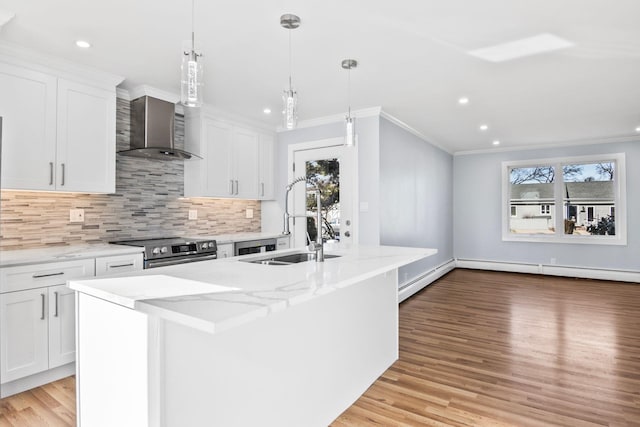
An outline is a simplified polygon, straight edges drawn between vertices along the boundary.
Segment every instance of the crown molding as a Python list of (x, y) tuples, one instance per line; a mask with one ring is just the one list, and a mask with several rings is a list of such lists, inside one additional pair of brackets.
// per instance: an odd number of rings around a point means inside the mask
[(458, 156), (507, 152), (522, 151), (554, 148), (578, 146), (605, 144), (628, 142), (640, 142), (640, 135), (620, 135), (588, 138), (572, 140), (554, 141), (547, 143), (526, 145), (515, 147), (501, 147), (472, 150), (458, 151), (454, 153), (454, 156)]
[(65, 60), (4, 41), (0, 41), (0, 60), (11, 64), (60, 77), (111, 90), (124, 81), (124, 77), (116, 75)]
[(403, 129), (426, 142), (442, 150), (449, 154), (453, 155), (453, 151), (446, 147), (438, 143), (432, 138), (425, 135), (416, 129), (412, 127), (404, 122), (384, 111), (381, 112), (381, 117), (385, 118), (386, 120)]

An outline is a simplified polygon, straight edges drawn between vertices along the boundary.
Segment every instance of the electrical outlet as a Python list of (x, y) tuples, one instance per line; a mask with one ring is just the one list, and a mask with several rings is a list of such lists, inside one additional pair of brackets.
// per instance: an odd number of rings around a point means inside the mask
[(246, 218), (249, 219), (253, 218), (253, 209), (249, 208), (247, 208), (246, 211)]
[(69, 218), (70, 222), (84, 222), (85, 217), (84, 214), (84, 209), (71, 209)]
[(551, 265), (555, 265), (557, 263), (557, 259), (554, 257), (550, 259), (550, 263)]
[(189, 220), (197, 220), (197, 210), (189, 210), (188, 217)]

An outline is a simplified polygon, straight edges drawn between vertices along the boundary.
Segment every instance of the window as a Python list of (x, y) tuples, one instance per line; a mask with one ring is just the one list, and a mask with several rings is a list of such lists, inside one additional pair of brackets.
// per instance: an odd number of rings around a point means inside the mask
[(589, 156), (516, 162), (503, 162), (503, 203), (508, 206), (508, 215), (503, 216), (503, 240), (603, 244), (626, 244), (626, 217), (625, 158), (623, 153), (598, 156)]

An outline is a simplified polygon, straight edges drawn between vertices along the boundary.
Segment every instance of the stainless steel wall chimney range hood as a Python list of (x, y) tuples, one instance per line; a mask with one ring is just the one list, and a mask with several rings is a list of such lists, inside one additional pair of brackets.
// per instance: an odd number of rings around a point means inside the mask
[(161, 160), (184, 160), (201, 157), (174, 147), (174, 123), (175, 107), (173, 103), (148, 96), (143, 96), (131, 101), (131, 127), (130, 150), (120, 151), (119, 154), (130, 156)]

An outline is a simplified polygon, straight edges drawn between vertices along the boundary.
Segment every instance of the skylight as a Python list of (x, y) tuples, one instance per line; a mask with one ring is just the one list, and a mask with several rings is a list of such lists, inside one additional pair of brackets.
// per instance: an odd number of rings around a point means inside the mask
[(468, 54), (487, 61), (494, 62), (501, 62), (538, 54), (549, 52), (574, 46), (574, 43), (551, 34), (547, 33), (543, 33), (538, 35), (496, 45), (469, 51)]

